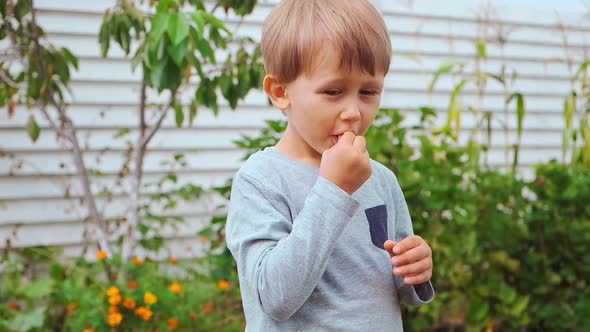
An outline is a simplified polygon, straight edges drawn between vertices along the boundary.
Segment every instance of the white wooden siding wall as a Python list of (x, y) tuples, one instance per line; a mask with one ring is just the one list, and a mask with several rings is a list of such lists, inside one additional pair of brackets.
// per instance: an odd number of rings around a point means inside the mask
[[(495, 8), (489, 30), (484, 29), (477, 19), (481, 7), (477, 1), (375, 1), (383, 13), (392, 34), (395, 57), (383, 97), (383, 106), (407, 109), (431, 104), (442, 110), (447, 106), (452, 83), (448, 78), (441, 79), (434, 94), (427, 94), (426, 89), (432, 75), (443, 62), (450, 60), (457, 62), (472, 60), (475, 54), (475, 40), (484, 31), (489, 31), (489, 38), (494, 39), (493, 29), (501, 26), (504, 31), (510, 31), (507, 44), (502, 48), (491, 41), (488, 45), (489, 59), (484, 67), (495, 72), (504, 64), (516, 68), (519, 74), (515, 90), (525, 94), (528, 111), (526, 118), (521, 161), (526, 166), (560, 155), (563, 98), (570, 89), (570, 73), (565, 63), (548, 63), (547, 59), (564, 57), (562, 30), (558, 29), (556, 14), (549, 10), (511, 7)], [(125, 141), (112, 138), (121, 128), (134, 128), (139, 94), (138, 73), (131, 73), (129, 62), (117, 48), (112, 48), (108, 59), (101, 59), (96, 36), (104, 10), (114, 1), (39, 0), (40, 22), (54, 43), (69, 47), (80, 59), (80, 71), (74, 74), (72, 85), (75, 96), (68, 111), (79, 129), (79, 137), (87, 151), (85, 156), (89, 167), (100, 169), (106, 176), (93, 179), (93, 188), (97, 192), (114, 184), (125, 150)], [(23, 128), (29, 113), (24, 109), (18, 109), (14, 118), (8, 120), (6, 111), (0, 112), (0, 228), (1, 248), (8, 238), (13, 246), (50, 245), (63, 246), (69, 254), (79, 254), (83, 236), (84, 207), (81, 203), (81, 192), (70, 157), (56, 142), (54, 133), (44, 124), (40, 140), (35, 144), (31, 143)], [(154, 139), (145, 163), (146, 181), (152, 182), (162, 177), (166, 171), (160, 164), (179, 152), (186, 152), (189, 168), (180, 172), (180, 183), (192, 182), (206, 186), (223, 183), (238, 169), (244, 152), (235, 148), (232, 142), (243, 134), (255, 134), (262, 128), (264, 120), (281, 118), (280, 112), (270, 109), (262, 92), (252, 92), (235, 113), (223, 106), (218, 118), (203, 110), (199, 113), (194, 128), (175, 128), (172, 117), (168, 118), (163, 128)], [(217, 201), (204, 200), (190, 204), (181, 204), (175, 212), (187, 218), (188, 223), (177, 232), (168, 232), (176, 240), (171, 248), (175, 255), (184, 256), (198, 254), (201, 247), (194, 234), (206, 223)], [(570, 45), (569, 54), (580, 58), (587, 49), (590, 25), (583, 23), (578, 14), (561, 13)], [(261, 23), (274, 4), (262, 3), (240, 26), (236, 33), (259, 38)], [(121, 189), (113, 202), (98, 200), (107, 217), (122, 216), (127, 205), (125, 193)], [(485, 109), (500, 113), (503, 107), (502, 88), (491, 83), (482, 105)], [(504, 133), (496, 132), (490, 161), (498, 165), (503, 163)], [(466, 132), (474, 125), (473, 120), (466, 117), (463, 124)], [(512, 140), (516, 121), (513, 113), (510, 121)], [(227, 16), (226, 21), (233, 25), (237, 22), (236, 18)], [(149, 95), (151, 101), (163, 100), (159, 96)], [(466, 104), (473, 100), (466, 97)]]

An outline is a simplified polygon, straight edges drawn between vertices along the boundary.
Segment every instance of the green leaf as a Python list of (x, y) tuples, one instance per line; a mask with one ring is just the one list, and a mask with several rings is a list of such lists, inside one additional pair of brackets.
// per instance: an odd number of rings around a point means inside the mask
[(196, 99), (193, 99), (191, 102), (189, 112), (189, 125), (192, 126), (197, 115), (198, 111), (198, 107), (199, 105)]
[(178, 67), (184, 67), (183, 65), (183, 61), (185, 58), (187, 53), (188, 45), (188, 39), (184, 39), (180, 44), (176, 45), (168, 45), (167, 50), (168, 53)]
[(453, 62), (446, 62), (441, 65), (437, 71), (433, 76), (433, 78), (428, 88), (429, 92), (432, 92), (436, 83), (441, 76), (445, 74), (447, 74), (452, 70), (455, 65)]
[(138, 224), (137, 228), (141, 235), (146, 235), (149, 231), (150, 230), (148, 226), (142, 223), (141, 223), (139, 224)]
[(176, 174), (168, 174), (165, 178), (173, 183), (177, 183), (178, 179)]
[(189, 33), (189, 25), (184, 14), (182, 13), (172, 13), (168, 25), (168, 33), (174, 46), (180, 44), (183, 40), (187, 38)]
[(169, 59), (171, 58), (165, 58), (165, 60), (161, 63), (156, 64), (150, 71), (150, 85), (156, 87), (160, 92), (165, 89), (176, 90), (181, 82), (182, 74), (179, 68), (175, 63)]
[(182, 109), (182, 105), (179, 103), (177, 103), (174, 105), (176, 126), (180, 128), (182, 125), (184, 121), (184, 114)]
[(198, 34), (201, 38), (203, 37), (204, 33), (205, 22), (200, 12), (194, 12), (190, 14), (192, 18), (196, 25)]
[(52, 292), (53, 288), (53, 280), (49, 279), (40, 279), (33, 282), (27, 286), (24, 290), (23, 295), (29, 299), (40, 299), (48, 295)]
[(211, 62), (215, 63), (216, 62), (214, 52), (210, 45), (208, 41), (204, 39), (201, 39), (197, 41), (197, 47), (204, 59), (205, 58), (209, 58)]
[(62, 52), (64, 56), (70, 64), (71, 63), (77, 70), (79, 69), (79, 65), (78, 58), (72, 54), (68, 48), (62, 48)]
[(4, 324), (8, 330), (13, 331), (28, 331), (37, 328), (41, 328), (45, 319), (45, 315), (46, 307), (35, 308), (35, 309), (28, 313), (20, 313), (14, 316), (12, 320)]
[(144, 43), (137, 49), (135, 54), (131, 60), (132, 68), (132, 72), (135, 72), (135, 68), (136, 69), (138, 64), (144, 59), (144, 54), (146, 47), (147, 43)]
[(585, 61), (580, 65), (580, 67), (577, 72), (575, 76), (576, 79), (579, 79), (583, 73), (587, 70), (590, 65), (590, 59), (589, 59)]
[(486, 47), (486, 41), (483, 39), (479, 39), (478, 38), (476, 48), (477, 46), (478, 55), (482, 58), (487, 60), (488, 57)]
[(131, 41), (130, 38), (129, 29), (128, 31), (129, 26), (125, 25), (127, 23), (121, 23), (122, 25), (119, 29), (119, 39), (120, 44), (126, 55), (129, 54), (130, 50), (130, 45)]
[(144, 239), (140, 240), (140, 245), (146, 249), (154, 251), (157, 251), (163, 246), (164, 242), (164, 238), (161, 236), (157, 236), (151, 239)]
[(525, 107), (525, 103), (523, 94), (517, 93), (517, 120), (518, 136), (522, 136), (523, 128), (523, 122), (526, 110)]
[(23, 17), (29, 13), (30, 13), (31, 9), (31, 7), (29, 1), (16, 1), (16, 5), (14, 7), (14, 15), (17, 21), (21, 21)]
[(523, 126), (523, 121), (525, 113), (525, 105), (524, 96), (520, 93), (514, 93), (506, 100), (506, 104), (509, 104), (512, 100), (516, 98), (517, 102), (517, 132), (519, 137), (522, 136)]
[(99, 41), (101, 48), (101, 56), (104, 58), (107, 54), (109, 49), (110, 43), (110, 28), (109, 15), (107, 14), (106, 13), (102, 23), (99, 34)]
[[(1, 14), (3, 18), (7, 15), (7, 1), (1, 1), (0, 4), (0, 14)], [(1, 39), (3, 39), (4, 38), (0, 38)]]
[(207, 12), (203, 11), (199, 11), (199, 12), (206, 22), (210, 24), (216, 28), (220, 29), (226, 32), (226, 33), (230, 33), (230, 31), (225, 27), (224, 23), (213, 15)]
[(156, 5), (156, 11), (159, 13), (166, 12), (171, 6), (176, 4), (176, 0), (161, 0), (158, 3), (157, 7)]
[(168, 14), (162, 13), (158, 13), (153, 19), (151, 29), (149, 33), (149, 38), (154, 41), (155, 41), (161, 38), (165, 31), (168, 26), (169, 18), (170, 18)]
[(130, 133), (130, 129), (129, 128), (125, 128), (123, 129), (122, 129), (113, 136), (116, 139), (118, 139), (125, 136)]
[(456, 85), (451, 95), (451, 100), (456, 98), (461, 92), (467, 82), (467, 80), (463, 79), (460, 83)]
[(30, 115), (28, 119), (28, 121), (26, 125), (26, 129), (29, 135), (33, 142), (36, 142), (39, 137), (41, 130), (36, 121), (34, 116)]
[(564, 104), (564, 112), (565, 128), (567, 129), (571, 129), (572, 127), (573, 118), (575, 113), (575, 92), (573, 92), (565, 99)]
[(238, 96), (241, 97), (245, 96), (248, 91), (250, 87), (251, 80), (250, 71), (244, 66), (238, 68)]

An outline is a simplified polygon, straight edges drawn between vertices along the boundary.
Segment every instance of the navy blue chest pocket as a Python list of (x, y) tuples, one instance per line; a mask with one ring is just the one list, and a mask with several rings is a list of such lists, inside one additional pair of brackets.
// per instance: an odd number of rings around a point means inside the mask
[(369, 226), (371, 238), (372, 243), (377, 247), (384, 250), (383, 245), (388, 237), (388, 232), (387, 228), (388, 222), (386, 205), (380, 205), (365, 210), (365, 212)]

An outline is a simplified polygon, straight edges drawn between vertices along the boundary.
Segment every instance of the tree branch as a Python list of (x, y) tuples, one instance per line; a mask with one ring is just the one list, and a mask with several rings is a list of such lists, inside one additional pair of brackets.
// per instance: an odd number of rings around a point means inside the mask
[(145, 80), (142, 80), (141, 88), (140, 103), (139, 115), (140, 117), (140, 136), (143, 137), (145, 133), (146, 127), (145, 115), (146, 101), (146, 96), (147, 84)]
[[(88, 172), (83, 159), (83, 153), (78, 141), (75, 128), (70, 118), (66, 116), (63, 105), (57, 102), (54, 96), (54, 91), (49, 83), (47, 86), (47, 95), (51, 103), (56, 109), (59, 115), (60, 121), (63, 127), (58, 127), (56, 123), (51, 119), (44, 103), (39, 101), (38, 105), (56, 132), (60, 132), (70, 141), (74, 162), (78, 171), (84, 194), (85, 199), (90, 216), (94, 223), (92, 224), (95, 229), (95, 236), (100, 248), (110, 254), (109, 246), (106, 235), (106, 223), (99, 213), (96, 204), (96, 200), (92, 193)], [(47, 77), (45, 72), (46, 64), (42, 55), (41, 50), (39, 31), (36, 19), (36, 12), (34, 6), (33, 0), (29, 0), (31, 11), (31, 23), (32, 35), (31, 39), (34, 44), (34, 50), (36, 58), (38, 62), (41, 77)]]
[(0, 78), (6, 85), (11, 87), (14, 88), (18, 88), (18, 84), (10, 79), (10, 77), (8, 77), (4, 71), (0, 71)]
[(144, 137), (142, 141), (141, 146), (146, 147), (151, 140), (155, 134), (161, 127), (164, 120), (171, 106), (167, 106), (162, 112), (159, 116), (157, 120)]

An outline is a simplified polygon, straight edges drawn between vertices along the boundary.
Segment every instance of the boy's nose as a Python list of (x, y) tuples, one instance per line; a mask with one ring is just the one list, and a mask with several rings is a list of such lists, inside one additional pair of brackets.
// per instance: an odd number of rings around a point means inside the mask
[(340, 114), (340, 118), (343, 120), (348, 121), (355, 121), (360, 120), (361, 116), (361, 113), (359, 108), (357, 104), (353, 103), (349, 103), (346, 107)]

